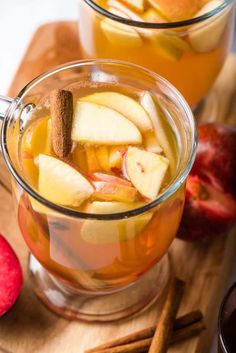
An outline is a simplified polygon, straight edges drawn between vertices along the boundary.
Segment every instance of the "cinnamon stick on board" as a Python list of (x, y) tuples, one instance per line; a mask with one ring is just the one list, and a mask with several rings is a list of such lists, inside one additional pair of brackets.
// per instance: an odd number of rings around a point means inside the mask
[(184, 282), (176, 278), (172, 278), (169, 289), (165, 303), (152, 341), (150, 348), (148, 352), (151, 353), (166, 353), (168, 349), (174, 326), (174, 323), (180, 303), (183, 295), (185, 284)]
[[(152, 326), (141, 330), (137, 331), (130, 334), (103, 344), (95, 347), (86, 351), (87, 353), (91, 353), (100, 351), (114, 347), (131, 344), (131, 343), (147, 339), (148, 338), (152, 338), (156, 330), (156, 326)], [(174, 325), (174, 330), (171, 342), (172, 343), (177, 341), (176, 337), (179, 337), (185, 333), (189, 332), (189, 331), (193, 332), (195, 327), (199, 327), (202, 331), (203, 321), (202, 322), (203, 316), (201, 311), (197, 310), (182, 316), (175, 320)], [(196, 322), (200, 326), (194, 325)], [(149, 348), (150, 344), (146, 347)], [(182, 329), (186, 328), (186, 330)], [(196, 334), (199, 332), (195, 333)]]
[[(113, 347), (107, 348), (101, 350), (97, 350), (93, 349), (92, 352), (97, 353), (135, 353), (148, 352), (148, 348), (149, 349), (152, 342), (152, 338), (145, 338), (147, 339), (138, 340), (138, 341), (126, 344)], [(203, 331), (205, 328), (205, 326), (202, 319), (198, 322), (194, 323), (190, 325), (177, 330), (173, 332), (173, 335), (170, 341), (170, 345), (184, 340), (185, 339), (191, 338), (196, 335)]]
[(71, 92), (66, 90), (56, 89), (51, 92), (50, 97), (50, 109), (52, 121), (52, 143), (54, 151), (59, 158), (66, 158), (71, 151), (72, 146), (71, 133), (72, 128), (73, 108), (73, 96)]

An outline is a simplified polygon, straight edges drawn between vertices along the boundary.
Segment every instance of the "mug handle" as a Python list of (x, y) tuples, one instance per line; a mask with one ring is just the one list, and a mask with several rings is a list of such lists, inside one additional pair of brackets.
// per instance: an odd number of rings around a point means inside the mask
[(0, 95), (0, 121), (4, 119), (9, 108), (14, 100), (15, 99), (13, 99), (9, 97)]

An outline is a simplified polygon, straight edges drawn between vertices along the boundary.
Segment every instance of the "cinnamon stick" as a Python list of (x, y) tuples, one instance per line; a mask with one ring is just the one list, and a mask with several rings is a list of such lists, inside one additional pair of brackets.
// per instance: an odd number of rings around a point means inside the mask
[(72, 147), (71, 132), (72, 127), (73, 109), (73, 96), (71, 92), (59, 89), (51, 91), (50, 98), (50, 109), (52, 121), (52, 144), (54, 151), (59, 158), (66, 158), (70, 152)]
[[(91, 353), (110, 348), (118, 346), (125, 345), (142, 340), (149, 338), (152, 338), (155, 332), (156, 328), (156, 326), (152, 326), (141, 330), (140, 330), (125, 336), (106, 343), (93, 348), (86, 351), (87, 353)], [(174, 340), (175, 335), (175, 331), (182, 329), (200, 321), (204, 318), (203, 317), (202, 313), (198, 310), (196, 310), (182, 316), (175, 320), (174, 325), (174, 329), (173, 338)]]
[(165, 303), (159, 320), (158, 325), (153, 338), (150, 348), (148, 352), (151, 353), (166, 353), (168, 349), (174, 326), (174, 323), (179, 306), (183, 295), (184, 287), (185, 286), (184, 282), (174, 277), (171, 282)]
[[(148, 338), (134, 342), (126, 344), (113, 347), (107, 348), (101, 350), (97, 350), (93, 349), (92, 352), (97, 353), (146, 353), (150, 347), (152, 342), (152, 338)], [(191, 338), (200, 333), (205, 329), (205, 326), (202, 319), (200, 321), (184, 327), (177, 330), (173, 332), (173, 335), (170, 341), (170, 345), (183, 341), (183, 340)], [(90, 350), (86, 352), (91, 352), (91, 350)]]

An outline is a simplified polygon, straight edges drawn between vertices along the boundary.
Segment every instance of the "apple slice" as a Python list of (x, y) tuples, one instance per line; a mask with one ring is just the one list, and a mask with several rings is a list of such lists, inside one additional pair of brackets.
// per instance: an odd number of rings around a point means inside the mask
[(171, 21), (179, 21), (192, 18), (199, 9), (201, 8), (202, 4), (202, 0), (190, 0), (192, 1), (186, 0), (148, 0), (151, 5), (165, 16)]
[(156, 50), (157, 54), (167, 59), (172, 61), (176, 61), (180, 60), (184, 53), (189, 52), (193, 51), (192, 50), (191, 46), (185, 40), (179, 36), (176, 35), (173, 31), (171, 32), (164, 32), (159, 31), (159, 32), (150, 37), (150, 39)]
[(159, 154), (163, 152), (163, 150), (154, 132), (151, 132), (146, 134), (145, 135), (144, 139), (145, 143), (145, 149), (149, 152), (157, 153)]
[[(153, 214), (149, 212), (145, 214), (130, 218), (121, 220), (107, 221), (85, 221), (81, 229), (81, 238), (85, 241), (94, 245), (99, 244), (106, 244), (117, 243), (121, 241), (126, 241), (134, 239), (138, 235), (139, 235), (151, 219)], [(143, 203), (134, 203), (112, 202), (101, 202), (95, 201), (88, 206), (87, 212), (97, 214), (106, 214), (117, 213), (126, 211), (140, 207)]]
[(128, 119), (134, 124), (136, 125), (138, 129), (142, 132), (153, 130), (153, 126), (151, 121), (148, 115), (141, 105), (133, 99), (123, 94), (115, 92), (104, 91), (106, 92), (101, 92), (90, 95), (82, 98), (81, 101), (89, 102), (103, 105), (109, 108), (113, 109), (117, 111)]
[(71, 166), (60, 160), (51, 156), (40, 154), (39, 157), (39, 180), (38, 185), (39, 193), (45, 198), (54, 203), (59, 204), (65, 206), (70, 206), (77, 207), (85, 200), (91, 196), (94, 190), (91, 184), (84, 177), (84, 176)]
[[(223, 12), (216, 15), (205, 21), (205, 24), (203, 25), (200, 23), (192, 26), (189, 32), (189, 40), (192, 47), (195, 51), (200, 52), (208, 52), (214, 50), (217, 46), (222, 36), (228, 20), (229, 10), (224, 10)], [(205, 5), (196, 15), (195, 17), (200, 16), (213, 10), (225, 2), (222, 0), (212, 0)]]
[(110, 44), (114, 46), (124, 47), (135, 48), (141, 47), (143, 42), (141, 37), (137, 31), (133, 28), (126, 25), (107, 18), (103, 20), (102, 20), (100, 24), (103, 32)]
[(143, 13), (145, 8), (145, 1), (147, 0), (119, 0), (129, 7), (135, 11), (139, 13)]
[(36, 187), (38, 183), (38, 169), (35, 164), (34, 160), (40, 153), (51, 154), (53, 153), (51, 139), (51, 119), (46, 117), (41, 119), (37, 120), (33, 123), (30, 126), (23, 135), (21, 145), (21, 152), (22, 164), (27, 180)]
[(136, 201), (135, 200), (137, 195), (137, 191), (134, 187), (130, 186), (123, 185), (118, 183), (107, 182), (101, 181), (94, 181), (93, 184), (95, 191), (93, 195), (93, 198), (98, 200), (111, 201), (132, 202)]
[(52, 131), (51, 123), (51, 119), (50, 119), (46, 117), (39, 120), (36, 120), (36, 122), (32, 124), (24, 135), (22, 141), (22, 149), (26, 151), (31, 153), (34, 157), (40, 154), (41, 153), (51, 153), (52, 149), (51, 136), (51, 129)]
[(143, 202), (118, 202), (94, 201), (90, 204), (89, 204), (86, 210), (87, 213), (100, 214), (112, 214), (117, 213), (124, 212), (138, 208), (146, 204)]
[(104, 181), (109, 183), (113, 183), (122, 185), (129, 186), (131, 187), (132, 185), (129, 181), (119, 177), (112, 175), (101, 173), (94, 173), (90, 175), (91, 179), (91, 180), (96, 181)]
[[(127, 19), (131, 19), (132, 21), (136, 21), (143, 22), (143, 17), (134, 12), (130, 9), (120, 2), (116, 0), (109, 0), (107, 1), (108, 9), (109, 11), (120, 17), (123, 17)], [(152, 35), (152, 31), (151, 31), (148, 29), (135, 27), (135, 31), (142, 36), (147, 37), (153, 36)]]
[(96, 152), (95, 147), (89, 146), (87, 146), (85, 150), (86, 151), (87, 169), (89, 173), (92, 173), (96, 171), (100, 170), (100, 165), (98, 161)]
[(78, 145), (73, 149), (72, 154), (72, 158), (73, 162), (81, 171), (85, 172), (88, 170), (87, 161), (86, 148), (83, 147), (85, 146)]
[(126, 169), (132, 183), (139, 192), (145, 197), (151, 200), (156, 198), (160, 189), (162, 185), (168, 168), (169, 162), (165, 157), (134, 147), (129, 147), (126, 156)]
[(162, 23), (167, 21), (167, 17), (166, 19), (160, 12), (153, 8), (149, 8), (148, 10), (144, 12), (142, 16), (145, 22), (154, 23)]
[(109, 148), (106, 146), (100, 146), (96, 148), (96, 154), (98, 162), (102, 170), (109, 173), (111, 171), (110, 167), (109, 156)]
[(151, 119), (154, 126), (154, 129), (156, 137), (160, 144), (163, 149), (165, 155), (169, 161), (170, 169), (173, 174), (175, 170), (175, 159), (171, 145), (167, 137), (167, 134), (164, 127), (163, 120), (162, 115), (161, 117), (161, 112), (158, 111), (153, 99), (151, 95), (147, 90), (141, 97), (140, 101), (142, 105), (149, 115)]
[[(122, 17), (133, 20), (134, 21), (142, 21), (142, 16), (139, 15), (134, 12), (129, 8), (120, 2), (121, 1), (115, 0), (108, 0), (107, 3), (108, 8), (113, 8), (111, 9), (116, 10), (123, 14), (121, 17)], [(118, 16), (120, 16), (119, 14)]]
[(139, 131), (135, 125), (121, 114), (118, 112), (105, 106), (89, 102), (78, 102), (76, 105), (74, 114), (72, 130), (72, 140), (82, 143), (107, 145), (140, 144), (142, 143), (142, 137)]
[(109, 161), (111, 171), (115, 173), (121, 173), (122, 167), (123, 157), (125, 154), (127, 150), (127, 147), (119, 146), (121, 147), (112, 147), (110, 148)]

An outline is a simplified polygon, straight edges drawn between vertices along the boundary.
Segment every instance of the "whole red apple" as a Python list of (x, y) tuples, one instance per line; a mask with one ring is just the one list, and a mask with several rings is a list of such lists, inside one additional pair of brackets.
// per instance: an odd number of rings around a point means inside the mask
[(198, 148), (195, 162), (191, 172), (192, 175), (198, 175), (202, 178), (209, 181), (213, 186), (222, 191), (229, 193), (234, 197), (236, 197), (236, 127), (215, 123), (210, 123), (208, 124), (200, 125), (198, 129), (199, 142), (198, 143)]
[(236, 201), (232, 196), (214, 188), (210, 183), (202, 180), (197, 176), (190, 175), (187, 179), (186, 190), (186, 200), (180, 227), (178, 233), (178, 237), (187, 240), (202, 240), (215, 237), (223, 234), (229, 230), (236, 222)]
[(195, 163), (187, 179), (186, 190), (186, 200), (183, 215), (178, 233), (178, 237), (186, 240), (202, 240), (208, 238), (212, 238), (226, 233), (236, 222), (236, 128), (221, 124), (212, 123), (199, 126), (199, 141)]
[(4, 237), (0, 233), (0, 317), (4, 315), (8, 311), (9, 311), (16, 301), (20, 293), (22, 287), (22, 283), (23, 279), (21, 266), (19, 261), (14, 251), (10, 245)]

